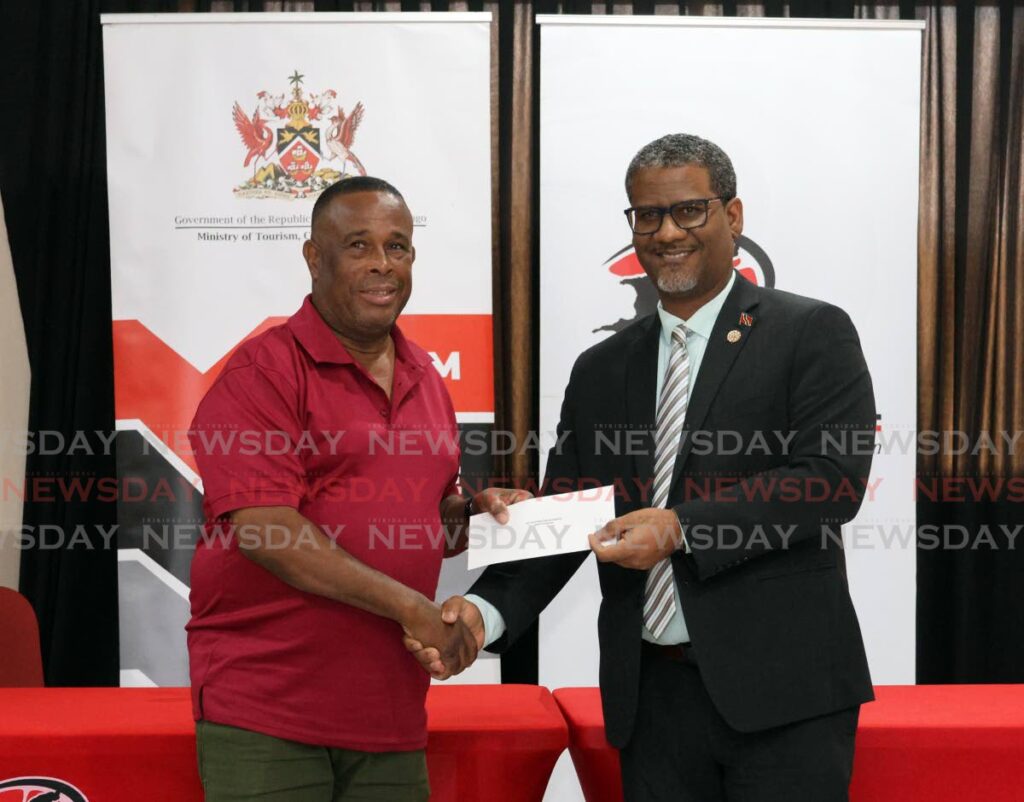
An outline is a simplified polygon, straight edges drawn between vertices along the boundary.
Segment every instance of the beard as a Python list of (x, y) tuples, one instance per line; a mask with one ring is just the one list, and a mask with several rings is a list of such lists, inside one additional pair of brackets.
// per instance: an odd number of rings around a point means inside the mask
[(675, 270), (661, 272), (657, 278), (656, 285), (659, 290), (667, 294), (681, 294), (690, 292), (698, 285), (698, 277), (693, 271)]

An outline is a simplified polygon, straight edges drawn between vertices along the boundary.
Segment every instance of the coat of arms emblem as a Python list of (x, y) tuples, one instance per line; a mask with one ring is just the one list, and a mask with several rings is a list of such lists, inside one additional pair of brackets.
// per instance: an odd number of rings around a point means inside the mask
[(237, 197), (290, 199), (316, 196), (330, 185), (352, 174), (366, 175), (366, 170), (351, 148), (364, 114), (364, 105), (358, 101), (347, 115), (342, 106), (336, 103), (337, 93), (329, 88), (318, 94), (304, 95), (303, 76), (297, 70), (288, 78), (291, 84), (290, 99), (286, 94), (276, 95), (263, 91), (257, 92), (255, 109), (250, 117), (236, 100), (232, 114), (234, 123), (246, 151), (242, 167), (252, 168), (252, 175), (233, 190)]

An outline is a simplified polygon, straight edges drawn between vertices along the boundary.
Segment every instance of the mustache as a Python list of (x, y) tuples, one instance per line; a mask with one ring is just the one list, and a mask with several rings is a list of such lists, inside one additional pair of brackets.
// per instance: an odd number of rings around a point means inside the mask
[(664, 246), (656, 249), (654, 251), (660, 255), (667, 253), (683, 253), (694, 252), (700, 250), (701, 246), (690, 246), (686, 247), (670, 246)]

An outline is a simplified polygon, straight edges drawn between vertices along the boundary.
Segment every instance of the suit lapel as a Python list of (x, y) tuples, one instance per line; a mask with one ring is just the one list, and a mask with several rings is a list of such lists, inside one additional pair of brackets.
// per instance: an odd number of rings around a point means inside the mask
[[(740, 324), (740, 316), (757, 306), (759, 298), (759, 289), (738, 274), (733, 288), (727, 297), (715, 323), (698, 372), (695, 384), (692, 388), (681, 438), (681, 446), (676, 458), (669, 493), (680, 477), (692, 446), (692, 433), (701, 429), (714, 398), (740, 352), (754, 332), (753, 315), (745, 326)], [(730, 343), (729, 333), (733, 331), (739, 332), (739, 340)]]
[(659, 316), (655, 313), (643, 325), (644, 329), (635, 340), (627, 356), (626, 407), (628, 423), (632, 431), (642, 431), (642, 446), (634, 453), (635, 475), (641, 482), (646, 483), (652, 481), (654, 465), (654, 433), (655, 429), (658, 353), (658, 341), (661, 329)]

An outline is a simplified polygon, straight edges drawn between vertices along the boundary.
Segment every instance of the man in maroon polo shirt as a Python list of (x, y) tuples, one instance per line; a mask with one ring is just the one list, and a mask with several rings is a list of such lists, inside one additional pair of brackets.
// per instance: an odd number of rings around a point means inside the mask
[(312, 293), (288, 322), (246, 342), (230, 360), (198, 408), (190, 435), (205, 489), (206, 533), (192, 564), (191, 619), (187, 627), (199, 766), (207, 800), (287, 800), (291, 802), (346, 800), (416, 800), (427, 799), (425, 694), (430, 680), (402, 644), (403, 632), (440, 650), (454, 673), (472, 662), (481, 644), (462, 622), (444, 623), (434, 599), (442, 557), (464, 549), (466, 519), (471, 509), (505, 517), (505, 505), (529, 496), (525, 492), (490, 489), (468, 503), (458, 493), (458, 434), (451, 400), (427, 353), (404, 337), (395, 322), (411, 294), (413, 219), (399, 191), (380, 179), (361, 177), (338, 182), (321, 194), (313, 208), (311, 237), (302, 248), (312, 279)]

